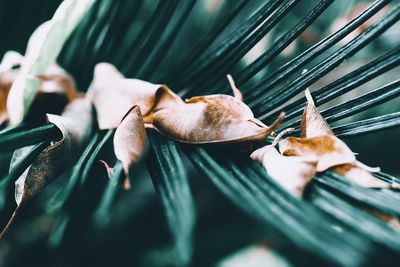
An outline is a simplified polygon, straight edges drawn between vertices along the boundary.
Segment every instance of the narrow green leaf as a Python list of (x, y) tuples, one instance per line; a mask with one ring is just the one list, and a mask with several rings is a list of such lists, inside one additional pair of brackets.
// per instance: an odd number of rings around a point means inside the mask
[(121, 190), (121, 182), (124, 175), (123, 164), (118, 160), (116, 164), (113, 168), (113, 173), (109, 179), (105, 189), (102, 197), (95, 211), (94, 211), (92, 219), (95, 226), (99, 228), (103, 227), (110, 221), (111, 217), (111, 208), (117, 193), (120, 188)]
[(343, 138), (348, 138), (376, 132), (390, 129), (395, 128), (400, 126), (400, 111), (392, 113), (363, 120), (357, 121), (343, 125), (335, 127), (333, 127), (333, 130), (338, 137)]
[(7, 133), (0, 135), (0, 152), (9, 151), (15, 150), (15, 149), (36, 144), (40, 142), (49, 141), (54, 140), (60, 133), (57, 127), (53, 123), (48, 125), (42, 126), (28, 130), (23, 131), (19, 131), (15, 130), (15, 132)]
[[(199, 170), (203, 173), (231, 200), (250, 215), (264, 224), (269, 231), (270, 245), (282, 252), (286, 252), (290, 246), (290, 255), (296, 255), (296, 263), (303, 262), (306, 266), (308, 261), (324, 264), (332, 264), (336, 266), (358, 266), (367, 259), (376, 256), (370, 253), (373, 249), (368, 241), (358, 234), (349, 231), (344, 235), (340, 235), (330, 227), (332, 222), (312, 207), (290, 195), (281, 188), (266, 174), (264, 169), (257, 163), (237, 154), (233, 157), (226, 153), (220, 155), (214, 152), (212, 157), (202, 148), (189, 148), (185, 146), (185, 151), (190, 159)], [(271, 240), (281, 240), (272, 244)], [(323, 239), (318, 235), (323, 232)], [(280, 246), (285, 246), (282, 251)], [(218, 159), (216, 162), (213, 158)]]
[(342, 200), (337, 196), (322, 188), (322, 187), (317, 186), (313, 188), (310, 199), (312, 203), (337, 219), (342, 222), (346, 222), (348, 226), (371, 238), (374, 241), (398, 253), (400, 252), (400, 234), (390, 227), (384, 222), (374, 216), (351, 205)]
[(151, 175), (154, 186), (160, 198), (165, 211), (169, 227), (173, 235), (174, 243), (176, 266), (187, 266), (190, 262), (193, 251), (192, 239), (194, 227), (196, 219), (193, 198), (191, 193), (187, 174), (182, 160), (175, 143), (161, 135), (152, 131), (149, 135), (151, 146), (151, 152), (148, 161), (148, 168)]
[(344, 177), (338, 174), (329, 171), (323, 174), (319, 174), (314, 177), (314, 181), (336, 195), (340, 196), (344, 199), (351, 202), (389, 215), (400, 216), (400, 207), (398, 204), (400, 201), (400, 195), (396, 192), (385, 189), (380, 189), (376, 190), (360, 186), (349, 181)]
[(46, 206), (47, 213), (54, 214), (58, 212), (63, 208), (67, 208), (64, 205), (69, 198), (79, 180), (83, 168), (92, 152), (99, 141), (100, 137), (100, 133), (96, 133), (92, 138), (90, 142), (85, 149), (81, 156), (77, 162), (74, 167), (70, 178), (66, 186), (62, 187), (48, 202)]

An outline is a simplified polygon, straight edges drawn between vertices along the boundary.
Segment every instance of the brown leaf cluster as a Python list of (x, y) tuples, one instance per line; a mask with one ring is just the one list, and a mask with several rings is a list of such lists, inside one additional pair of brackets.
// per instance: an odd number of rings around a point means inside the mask
[[(355, 154), (351, 150), (343, 141), (336, 137), (328, 124), (317, 109), (308, 88), (305, 93), (308, 103), (304, 110), (301, 121), (301, 125), (300, 138), (294, 137), (289, 137), (283, 140), (279, 140), (281, 135), (277, 137), (276, 141), (272, 144), (261, 148), (255, 151), (250, 157), (260, 162), (266, 169), (268, 173), (290, 192), (297, 196), (301, 196), (305, 188), (316, 173), (331, 170), (344, 176), (353, 182), (365, 187), (378, 188), (387, 188), (391, 186), (383, 181), (373, 176), (370, 172), (377, 172), (380, 168), (372, 168), (367, 166), (356, 160)], [(279, 152), (275, 147), (279, 142)]]
[(232, 77), (228, 78), (231, 84), (235, 97), (228, 95), (221, 94), (193, 97), (184, 101), (165, 85), (151, 83), (136, 79), (125, 78), (115, 67), (107, 63), (100, 63), (95, 68), (92, 89), (88, 94), (96, 109), (98, 122), (100, 129), (111, 129), (116, 128), (116, 133), (114, 137), (114, 151), (117, 158), (123, 163), (125, 174), (128, 175), (131, 168), (135, 166), (147, 149), (147, 139), (144, 127), (151, 127), (170, 138), (183, 143), (198, 144), (221, 144), (244, 143), (264, 140), (269, 135), (277, 128), (283, 119), (283, 114), (279, 116), (275, 123), (270, 127), (255, 118), (249, 107), (242, 102), (240, 92), (234, 84)]
[[(48, 69), (45, 75), (37, 75), (30, 78), (40, 80), (40, 86), (38, 91), (25, 119), (25, 122), (32, 124), (44, 123), (46, 119), (46, 113), (56, 114), (60, 114), (68, 103), (78, 96), (74, 81), (71, 76), (64, 71), (61, 67), (54, 63)], [(22, 67), (25, 60), (23, 56), (17, 52), (13, 51), (8, 51), (4, 56), (0, 65), (0, 126), (8, 121), (8, 112), (12, 112), (12, 109), (8, 111), (6, 107), (7, 99), (11, 87)]]

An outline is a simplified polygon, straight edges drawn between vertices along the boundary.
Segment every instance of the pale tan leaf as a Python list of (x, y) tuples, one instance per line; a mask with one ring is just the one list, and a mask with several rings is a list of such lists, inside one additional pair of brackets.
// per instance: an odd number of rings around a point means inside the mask
[(89, 136), (92, 122), (91, 107), (85, 99), (77, 99), (68, 105), (61, 116), (48, 114), (48, 121), (55, 124), (62, 134), (62, 138), (45, 149), (36, 159), (29, 168), (29, 170), (25, 176), (21, 176), (16, 182), (16, 201), (18, 205), (23, 201), (33, 196), (38, 192), (46, 185), (53, 180), (69, 167), (79, 155), (83, 146), (87, 141)]
[(254, 118), (253, 114), (249, 108), (241, 101), (229, 95), (216, 95), (192, 97), (184, 103), (175, 96), (171, 96), (166, 90), (156, 92), (161, 94), (161, 97), (170, 99), (172, 102), (164, 107), (157, 108), (163, 103), (157, 103), (156, 107), (153, 111), (153, 126), (161, 133), (179, 142), (196, 144), (215, 143), (233, 143), (257, 141), (263, 140), (275, 130), (280, 124), (285, 114), (281, 114), (271, 127), (265, 125), (260, 121)]
[(77, 97), (78, 97), (78, 93), (76, 87), (74, 79), (62, 68), (56, 64), (51, 64), (44, 75), (37, 75), (33, 77), (37, 79), (41, 82), (39, 92), (43, 93), (50, 92), (55, 92), (64, 93), (67, 97), (70, 102)]
[(367, 208), (364, 208), (366, 211), (372, 214), (381, 220), (385, 222), (391, 227), (398, 232), (400, 232), (400, 219), (394, 216), (385, 214), (378, 211)]
[(75, 88), (74, 81), (70, 76), (66, 74), (67, 75), (38, 76), (33, 78), (40, 81), (40, 86), (35, 98), (30, 107), (25, 117), (25, 121), (32, 123), (41, 123), (45, 122), (47, 113), (59, 115), (63, 110), (66, 106), (69, 103), (79, 96)]
[(336, 137), (330, 135), (320, 136), (308, 138), (301, 138), (289, 137), (279, 142), (279, 149), (283, 156), (310, 156), (318, 158), (317, 171), (320, 172), (324, 171), (332, 167), (344, 164), (355, 164), (356, 160), (355, 156), (345, 143)]
[(305, 188), (315, 175), (318, 158), (311, 156), (295, 156), (289, 157), (283, 156), (277, 151), (273, 145), (267, 145), (255, 151), (251, 154), (251, 158), (261, 163), (271, 177), (275, 179), (279, 184), (289, 192), (296, 196), (301, 196), (303, 193)]
[(142, 117), (139, 106), (134, 106), (126, 115), (123, 119), (121, 123), (117, 128), (114, 137), (114, 151), (117, 158), (119, 160), (122, 162), (125, 174), (129, 177), (130, 171), (144, 156), (148, 148), (148, 141)]
[(379, 168), (372, 168), (367, 166), (356, 160), (354, 153), (346, 145), (346, 144), (336, 137), (328, 124), (316, 108), (309, 89), (306, 89), (305, 93), (308, 104), (304, 110), (301, 122), (301, 139), (296, 139), (292, 138), (288, 140), (284, 141), (280, 144), (281, 152), (287, 155), (310, 154), (315, 154), (319, 159), (317, 171), (323, 171), (329, 168), (335, 172), (340, 174), (352, 181), (366, 187), (386, 188), (390, 185), (374, 176), (370, 173), (380, 171)]
[(319, 136), (324, 135), (334, 135), (333, 132), (328, 124), (317, 109), (313, 100), (310, 92), (308, 88), (304, 91), (307, 99), (307, 105), (304, 110), (301, 121), (301, 138), (307, 138)]
[(230, 84), (231, 88), (233, 92), (234, 97), (241, 101), (243, 101), (243, 96), (240, 90), (237, 88), (232, 76), (229, 74), (227, 74), (227, 77)]
[(149, 114), (154, 107), (155, 103), (155, 95), (157, 90), (163, 86), (136, 79), (126, 79), (113, 65), (106, 63), (98, 63), (95, 68), (93, 83), (89, 95), (96, 109), (99, 126), (100, 129), (109, 129), (116, 128), (120, 123), (124, 116), (132, 106), (137, 105), (140, 107), (141, 112), (144, 117)]

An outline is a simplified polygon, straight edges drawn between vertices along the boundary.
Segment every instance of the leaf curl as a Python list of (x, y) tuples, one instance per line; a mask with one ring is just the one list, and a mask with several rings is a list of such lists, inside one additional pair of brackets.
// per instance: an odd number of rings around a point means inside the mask
[[(113, 141), (114, 145), (114, 151), (116, 156), (122, 163), (125, 174), (128, 178), (130, 175), (130, 171), (142, 160), (146, 153), (148, 149), (148, 140), (144, 125), (143, 119), (141, 113), (139, 106), (135, 106), (130, 109), (116, 130)], [(125, 180), (125, 187), (129, 187), (127, 183), (130, 180)]]
[(310, 92), (308, 88), (305, 91), (306, 98), (307, 100), (307, 104), (304, 110), (301, 120), (301, 130), (300, 137), (302, 138), (319, 136), (324, 135), (334, 135), (334, 134), (329, 125), (322, 116), (316, 107)]
[(333, 134), (333, 132), (328, 124), (317, 109), (308, 88), (305, 93), (308, 102), (303, 114), (301, 122), (301, 138), (290, 137), (279, 142), (279, 149), (282, 154), (288, 156), (314, 156), (318, 158), (317, 172), (321, 172), (330, 169), (335, 172), (364, 187), (383, 188), (389, 188), (389, 184), (373, 176), (370, 172), (379, 172), (380, 168), (372, 168), (367, 166), (356, 160), (355, 155), (347, 145)]
[(136, 79), (130, 79), (126, 78), (112, 65), (108, 63), (98, 63), (95, 68), (93, 83), (89, 95), (96, 109), (99, 126), (100, 130), (117, 128), (123, 118), (131, 108), (135, 105), (139, 106), (142, 114), (146, 119), (146, 115), (149, 115), (155, 104), (155, 96), (158, 89), (165, 87), (164, 85), (154, 84), (144, 81)]
[(258, 141), (262, 141), (278, 127), (283, 119), (283, 112), (270, 128), (255, 118), (250, 108), (240, 100), (239, 90), (232, 84), (236, 97), (221, 94), (193, 97), (184, 101), (165, 85), (151, 83), (135, 79), (126, 79), (113, 65), (106, 63), (96, 65), (93, 84), (90, 96), (96, 109), (100, 129), (108, 129), (117, 127), (128, 110), (135, 105), (139, 106), (146, 126), (154, 128), (161, 133), (179, 142), (195, 144), (224, 143), (234, 143)]
[(296, 196), (302, 196), (305, 188), (314, 176), (316, 172), (316, 167), (318, 160), (316, 157), (308, 156), (298, 156), (288, 157), (281, 155), (273, 145), (267, 145), (255, 151), (251, 154), (251, 158), (261, 163), (264, 167), (269, 175), (273, 178), (284, 188), (289, 192)]
[(301, 138), (289, 137), (279, 142), (279, 149), (283, 156), (312, 156), (318, 158), (317, 171), (320, 172), (324, 171), (332, 167), (344, 164), (355, 164), (356, 160), (355, 156), (343, 141), (334, 136), (326, 135), (307, 138)]
[(23, 201), (30, 198), (36, 194), (46, 185), (53, 180), (69, 167), (78, 157), (83, 146), (87, 141), (89, 136), (92, 122), (91, 107), (85, 99), (77, 99), (68, 105), (61, 116), (48, 114), (48, 118), (49, 122), (55, 124), (62, 134), (61, 140), (57, 141), (45, 149), (36, 159), (29, 168), (26, 174), (21, 176), (16, 182), (16, 193), (15, 197), (18, 205)]
[[(0, 238), (2, 238), (11, 225), (20, 209), (23, 204), (37, 194), (48, 184), (69, 168), (78, 157), (84, 145), (88, 140), (92, 126), (92, 116), (91, 105), (86, 99), (78, 98), (69, 104), (61, 116), (48, 114), (48, 121), (54, 124), (59, 129), (62, 136), (61, 139), (51, 144), (41, 152), (33, 162), (15, 182), (15, 198), (17, 207), (9, 222), (0, 235)], [(15, 151), (13, 162), (17, 162), (16, 158), (25, 155), (24, 150), (31, 148), (23, 148)]]
[(270, 127), (255, 118), (250, 108), (237, 98), (227, 95), (220, 94), (204, 96), (198, 96), (188, 99), (184, 102), (176, 95), (164, 88), (160, 88), (157, 92), (157, 103), (153, 112), (153, 117), (152, 124), (156, 130), (172, 139), (183, 143), (200, 144), (225, 143), (223, 144), (261, 141), (271, 134), (280, 124), (285, 116), (283, 112)]

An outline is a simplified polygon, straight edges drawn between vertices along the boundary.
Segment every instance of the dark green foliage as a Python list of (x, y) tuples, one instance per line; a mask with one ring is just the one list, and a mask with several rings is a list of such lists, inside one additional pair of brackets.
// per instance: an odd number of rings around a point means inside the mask
[(5, 151), (11, 151), (22, 147), (31, 145), (39, 143), (44, 141), (57, 139), (61, 134), (57, 127), (52, 124), (47, 125), (35, 128), (29, 130), (6, 133), (0, 135), (0, 151), (4, 152)]
[(176, 265), (187, 265), (190, 261), (192, 254), (192, 237), (194, 225), (196, 219), (193, 201), (188, 182), (188, 177), (182, 160), (175, 143), (153, 132), (150, 134), (151, 150), (148, 160), (148, 167), (155, 189), (159, 195), (165, 211), (169, 226), (173, 235), (173, 241), (176, 251)]

